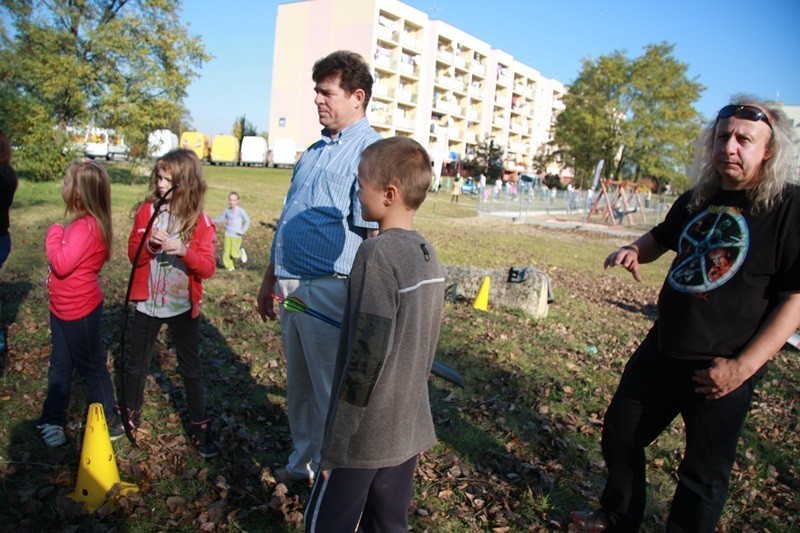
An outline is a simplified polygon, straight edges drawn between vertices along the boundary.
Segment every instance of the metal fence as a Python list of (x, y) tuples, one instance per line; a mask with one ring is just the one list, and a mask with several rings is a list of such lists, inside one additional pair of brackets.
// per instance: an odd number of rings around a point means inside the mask
[(482, 216), (493, 216), (518, 220), (523, 220), (527, 217), (540, 217), (544, 215), (567, 217), (571, 220), (609, 224), (612, 215), (617, 224), (629, 225), (631, 219), (637, 224), (655, 224), (663, 220), (674, 198), (666, 196), (654, 196), (650, 199), (640, 198), (628, 203), (627, 209), (619, 203), (612, 207), (610, 216), (604, 198), (598, 203), (603, 209), (600, 213), (594, 213), (586, 220), (594, 198), (587, 191), (525, 188), (517, 190), (506, 187), (498, 188), (488, 185), (484, 190), (476, 193), (478, 200), (478, 214)]

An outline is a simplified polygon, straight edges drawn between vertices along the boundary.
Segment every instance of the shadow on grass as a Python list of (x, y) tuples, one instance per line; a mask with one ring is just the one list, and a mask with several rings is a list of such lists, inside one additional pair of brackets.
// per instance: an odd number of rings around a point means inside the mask
[(5, 375), (7, 362), (7, 357), (9, 346), (8, 326), (16, 321), (20, 306), (33, 287), (31, 282), (27, 281), (15, 281), (13, 282), (0, 282), (0, 379)]
[[(282, 462), (292, 449), (284, 408), (269, 401), (268, 394), (284, 396), (283, 385), (255, 379), (252, 363), (232, 349), (228, 341), (218, 328), (200, 314), (200, 356), (206, 390), (206, 408), (220, 450), (217, 457), (204, 460), (199, 458), (191, 442), (191, 431), (182, 378), (177, 370), (177, 358), (168, 328), (163, 326), (156, 345), (144, 394), (143, 419), (150, 429), (150, 434), (139, 445), (148, 455), (143, 466), (148, 476), (157, 462), (165, 460), (209, 472), (203, 479), (188, 479), (194, 485), (190, 492), (199, 491), (209, 501), (215, 501), (224, 492), (224, 507), (230, 511), (237, 509), (238, 520), (243, 524), (264, 522), (265, 518), (278, 524), (284, 520), (265, 506), (271, 499), (271, 473), (273, 466)], [(182, 442), (174, 451), (189, 457), (176, 457), (161, 450), (163, 444), (170, 446), (173, 437)], [(153, 492), (151, 496), (164, 499), (170, 495)], [(121, 307), (117, 306), (113, 311), (121, 319)], [(179, 419), (169, 413), (171, 408)], [(133, 458), (138, 453), (131, 449)]]
[(658, 310), (656, 305), (652, 303), (635, 303), (633, 304), (628, 301), (607, 299), (606, 302), (610, 305), (618, 307), (618, 308), (631, 313), (642, 314), (654, 322), (658, 317)]

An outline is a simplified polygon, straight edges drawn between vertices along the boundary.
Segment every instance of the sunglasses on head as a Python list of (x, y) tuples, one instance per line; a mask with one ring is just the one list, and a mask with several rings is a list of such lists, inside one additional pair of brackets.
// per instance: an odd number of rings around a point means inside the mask
[(733, 117), (740, 118), (751, 121), (756, 122), (763, 120), (770, 128), (772, 131), (772, 126), (768, 116), (765, 112), (757, 107), (749, 105), (727, 105), (720, 110), (718, 114), (717, 120)]

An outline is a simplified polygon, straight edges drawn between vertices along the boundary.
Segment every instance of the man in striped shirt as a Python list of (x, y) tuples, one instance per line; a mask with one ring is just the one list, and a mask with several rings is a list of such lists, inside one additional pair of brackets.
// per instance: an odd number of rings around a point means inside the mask
[[(366, 109), (371, 96), (373, 80), (368, 66), (360, 55), (347, 51), (337, 51), (316, 62), (312, 74), (316, 95), (315, 101), (322, 129), (322, 139), (310, 146), (295, 166), (290, 187), (272, 244), (270, 260), (258, 294), (258, 311), (263, 320), (277, 318), (272, 293), (298, 297), (315, 310), (341, 321), (347, 294), (347, 279), (358, 247), (364, 239), (378, 231), (375, 223), (364, 221), (356, 194), (358, 169), (362, 150), (381, 138), (367, 122)], [(318, 465), (331, 390), (340, 330), (303, 313), (293, 313), (281, 308), (280, 320), (287, 367), (287, 404), (290, 429), (294, 448), (286, 466), (274, 474), (279, 481), (312, 480)]]

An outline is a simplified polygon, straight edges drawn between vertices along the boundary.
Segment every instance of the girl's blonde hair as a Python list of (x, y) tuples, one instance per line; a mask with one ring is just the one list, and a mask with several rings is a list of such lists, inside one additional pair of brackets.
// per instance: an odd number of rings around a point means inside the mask
[(106, 247), (106, 259), (110, 258), (111, 254), (113, 235), (111, 209), (110, 181), (106, 170), (100, 165), (90, 160), (73, 162), (66, 170), (68, 186), (64, 193), (64, 198), (66, 206), (66, 213), (77, 217), (88, 214), (94, 217), (100, 229), (102, 239)]
[(170, 173), (174, 188), (170, 202), (170, 213), (180, 220), (181, 224), (179, 231), (181, 238), (184, 242), (189, 240), (199, 218), (203, 214), (204, 204), (204, 197), (207, 186), (202, 174), (202, 163), (193, 151), (185, 149), (175, 149), (158, 159), (151, 174), (149, 191), (145, 201), (156, 204), (160, 199), (158, 191), (158, 172), (163, 169)]

